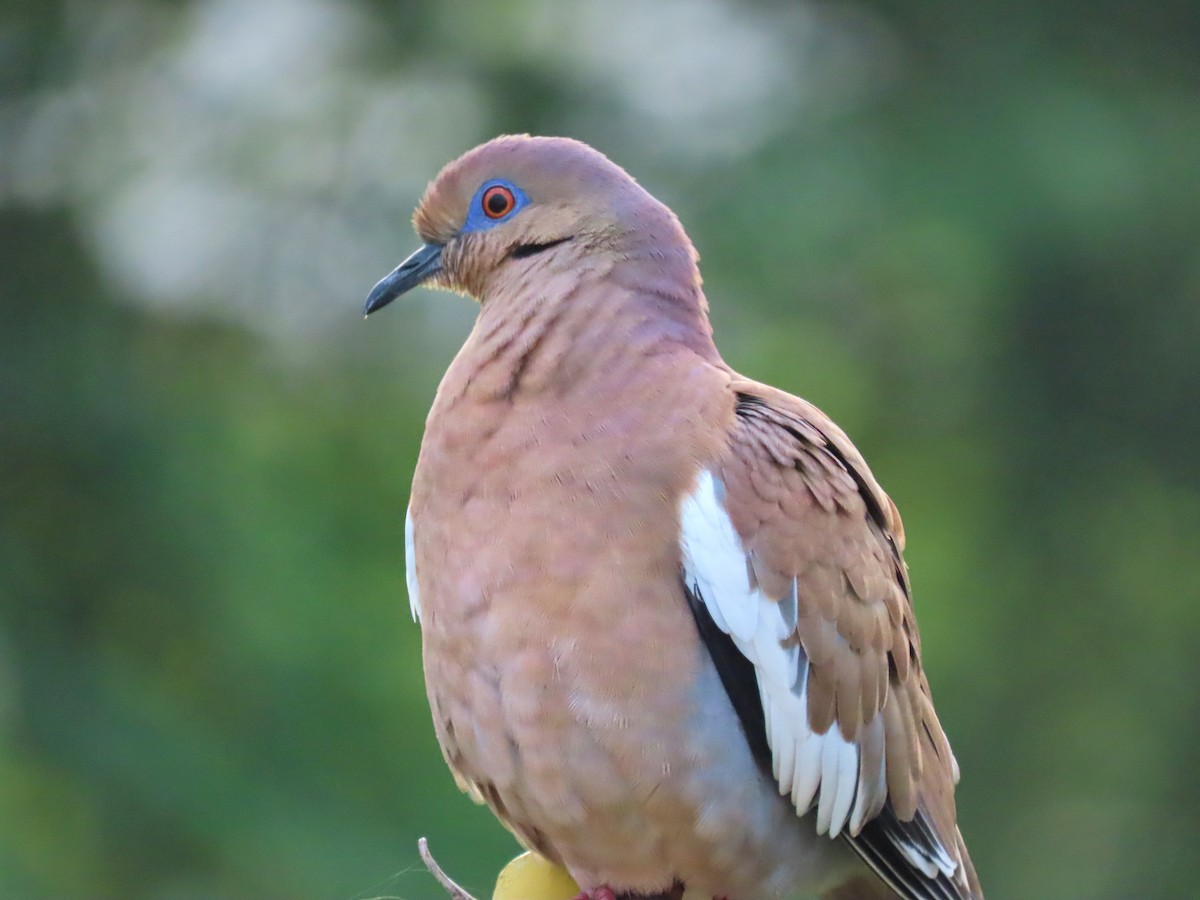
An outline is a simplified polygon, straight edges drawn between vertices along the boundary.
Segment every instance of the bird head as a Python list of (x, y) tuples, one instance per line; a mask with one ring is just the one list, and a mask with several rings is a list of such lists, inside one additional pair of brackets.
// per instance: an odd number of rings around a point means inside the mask
[(365, 305), (368, 315), (415, 287), (427, 283), (463, 293), (484, 302), (500, 279), (530, 265), (531, 259), (549, 253), (570, 254), (570, 260), (597, 253), (636, 255), (636, 242), (653, 239), (660, 255), (674, 247), (694, 265), (694, 253), (675, 216), (600, 152), (570, 138), (501, 136), (472, 150), (444, 167), (427, 189), (412, 219), (423, 245), (373, 288)]

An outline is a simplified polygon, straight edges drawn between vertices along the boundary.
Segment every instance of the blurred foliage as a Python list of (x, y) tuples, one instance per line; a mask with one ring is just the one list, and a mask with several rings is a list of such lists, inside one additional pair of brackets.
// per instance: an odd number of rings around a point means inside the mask
[(700, 248), (719, 341), (733, 366), (815, 400), (848, 428), (906, 515), (912, 572), (934, 690), (963, 771), (959, 817), (992, 898), (1190, 897), (1199, 876), (1200, 786), (1193, 772), (1200, 733), (1200, 487), (1195, 458), (1200, 439), (1200, 4), (795, 2), (510, 0), (492, 4), (310, 0), (64, 3), (6, 0), (0, 12), (0, 897), (437, 897), (414, 847), (424, 833), (450, 874), (482, 894), (516, 846), (499, 826), (455, 790), (432, 737), (403, 583), (402, 520), (425, 410), (473, 311), (463, 299), (421, 294), (365, 325), (359, 315), (364, 292), (414, 245), (407, 213), (441, 162), (502, 130), (570, 134), (599, 146), (677, 210)]

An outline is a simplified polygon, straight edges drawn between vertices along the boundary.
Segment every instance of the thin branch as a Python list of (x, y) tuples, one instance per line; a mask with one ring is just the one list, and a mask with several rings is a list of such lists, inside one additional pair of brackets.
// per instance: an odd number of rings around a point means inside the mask
[(447, 892), (451, 900), (476, 900), (470, 894), (450, 878), (442, 869), (430, 853), (426, 837), (420, 837), (418, 843), (418, 848), (420, 856), (425, 865), (434, 878)]

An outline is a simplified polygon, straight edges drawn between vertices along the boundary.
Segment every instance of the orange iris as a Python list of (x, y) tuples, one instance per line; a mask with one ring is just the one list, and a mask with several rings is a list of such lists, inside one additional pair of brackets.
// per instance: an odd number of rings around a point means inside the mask
[(512, 211), (516, 203), (515, 196), (509, 188), (500, 185), (496, 185), (486, 190), (481, 199), (481, 205), (484, 213), (491, 219), (498, 219), (502, 218)]

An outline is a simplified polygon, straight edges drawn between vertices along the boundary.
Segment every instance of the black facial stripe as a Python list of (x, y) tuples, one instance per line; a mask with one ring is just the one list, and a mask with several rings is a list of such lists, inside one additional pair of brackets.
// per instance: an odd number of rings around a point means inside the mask
[(539, 243), (521, 244), (514, 247), (510, 253), (511, 257), (517, 259), (528, 257), (564, 243), (573, 239), (573, 236), (569, 236), (544, 243)]

